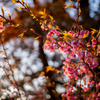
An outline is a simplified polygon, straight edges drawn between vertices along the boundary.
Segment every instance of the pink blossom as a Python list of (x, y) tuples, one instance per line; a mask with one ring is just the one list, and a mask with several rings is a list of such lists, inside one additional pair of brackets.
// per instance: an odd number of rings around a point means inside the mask
[(70, 58), (73, 59), (77, 58), (76, 57), (76, 55), (74, 54), (70, 54)]
[(78, 38), (80, 39), (84, 37), (82, 36), (86, 33), (85, 32), (84, 30), (81, 30)]
[(73, 47), (77, 46), (78, 42), (75, 40), (74, 39), (71, 43), (72, 48)]
[(96, 44), (97, 42), (95, 38), (94, 38), (90, 41), (92, 41), (92, 44)]
[(42, 30), (45, 31), (43, 30), (48, 30), (48, 28), (42, 24), (41, 27)]
[(74, 31), (72, 30), (67, 33), (73, 35), (74, 33)]
[(100, 96), (100, 92), (99, 91), (98, 96)]
[(4, 28), (3, 30), (3, 26), (0, 21), (0, 33), (3, 32)]
[(88, 47), (91, 47), (91, 44), (89, 42), (85, 45)]
[(68, 53), (67, 54), (71, 52), (70, 47), (67, 47), (67, 49), (64, 49), (64, 53)]
[(88, 38), (89, 32), (89, 30), (85, 30), (85, 33)]

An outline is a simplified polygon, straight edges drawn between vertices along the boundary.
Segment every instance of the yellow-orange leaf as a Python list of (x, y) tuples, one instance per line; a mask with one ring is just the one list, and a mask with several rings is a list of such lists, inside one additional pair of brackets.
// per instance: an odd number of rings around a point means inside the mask
[(99, 27), (98, 36), (100, 36), (100, 29)]
[(45, 25), (47, 22), (47, 20), (44, 20)]
[(55, 68), (51, 67), (52, 66), (47, 66), (46, 68), (46, 72), (53, 71), (55, 71)]
[(33, 39), (38, 39), (40, 37), (36, 37)]
[(69, 1), (72, 3), (72, 1), (70, 0)]
[(21, 25), (17, 24), (16, 27), (20, 26)]
[(37, 12), (42, 15), (46, 14), (42, 11)]
[(22, 7), (18, 5), (20, 7), (17, 9), (21, 9)]
[(45, 72), (42, 71), (39, 76), (41, 76), (45, 75)]
[(23, 0), (20, 1), (23, 3)]
[(4, 17), (4, 11), (2, 5), (1, 7), (1, 12)]
[(25, 5), (26, 9), (28, 7), (26, 2)]
[(11, 17), (9, 13), (7, 13), (10, 20), (11, 20)]
[(61, 73), (61, 71), (59, 70), (57, 70), (57, 73)]
[(51, 28), (52, 26), (50, 22), (48, 25), (48, 28)]
[(96, 33), (98, 31), (95, 29), (91, 28), (92, 32), (91, 30), (92, 35)]
[(11, 77), (13, 75), (10, 74), (7, 76)]
[(83, 38), (86, 38), (87, 36), (87, 34), (85, 34), (84, 33)]
[(1, 49), (0, 52), (3, 52)]
[(16, 0), (12, 0), (12, 4), (16, 3)]
[(50, 14), (49, 16), (52, 21), (53, 19), (53, 18)]
[(10, 69), (8, 70), (13, 72), (13, 69)]
[(22, 33), (17, 36), (19, 37), (23, 37), (24, 33)]
[(79, 6), (79, 16), (81, 13), (81, 8)]
[(46, 11), (46, 10), (45, 8), (43, 13), (43, 11), (39, 11), (38, 13), (42, 15), (45, 15)]
[(70, 7), (72, 7), (72, 5), (68, 5), (64, 7), (66, 9)]
[(3, 52), (1, 55), (1, 58), (4, 54)]

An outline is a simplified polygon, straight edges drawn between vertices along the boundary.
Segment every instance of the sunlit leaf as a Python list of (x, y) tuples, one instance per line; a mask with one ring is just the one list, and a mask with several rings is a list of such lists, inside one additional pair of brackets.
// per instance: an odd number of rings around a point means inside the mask
[(72, 1), (70, 0), (69, 1), (72, 3)]
[(56, 25), (56, 29), (58, 30), (59, 28), (60, 27)]
[(17, 9), (21, 9), (22, 7), (18, 5), (20, 7)]
[(4, 54), (5, 55), (4, 51), (1, 55), (1, 58)]
[(72, 5), (68, 5), (64, 7), (66, 9), (70, 7), (72, 7)]
[(92, 31), (91, 30), (92, 35), (96, 33), (98, 31), (96, 29), (90, 28)]
[(52, 21), (53, 19), (53, 18), (50, 14), (49, 16)]
[(41, 76), (45, 75), (45, 72), (42, 71), (39, 76)]
[(1, 7), (1, 12), (4, 17), (4, 11), (2, 5)]
[(1, 49), (0, 52), (3, 52)]
[(16, 3), (16, 0), (12, 0), (12, 4)]
[(46, 72), (53, 71), (55, 71), (55, 68), (51, 67), (52, 66), (47, 66), (46, 68)]
[(19, 37), (23, 37), (24, 33), (22, 33), (17, 36)]
[(58, 75), (60, 73), (62, 72), (59, 70), (57, 70)]
[(87, 34), (85, 34), (84, 33), (83, 38), (86, 38), (87, 36)]
[(44, 15), (44, 12), (42, 11), (37, 12), (42, 15)]
[(13, 72), (13, 69), (10, 69), (8, 70)]
[(20, 24), (17, 24), (16, 27), (20, 26)]
[(52, 26), (50, 22), (48, 25), (48, 28), (50, 28), (50, 30)]
[(34, 19), (37, 17), (33, 14), (30, 15), (34, 18), (32, 19)]
[(13, 75), (10, 74), (7, 76), (11, 77)]
[(38, 39), (39, 37), (40, 36), (36, 37), (33, 39)]
[(81, 13), (81, 8), (79, 6), (79, 16)]
[(47, 20), (44, 20), (44, 24), (48, 23), (47, 22)]
[(23, 0), (20, 1), (23, 3)]
[(46, 9), (43, 10), (45, 11), (39, 11), (38, 13), (42, 15), (45, 15), (46, 11)]
[(7, 13), (10, 20), (11, 20), (11, 17), (9, 13)]
[(26, 9), (28, 6), (26, 2), (25, 5)]
[(97, 35), (99, 38), (100, 34), (100, 27)]

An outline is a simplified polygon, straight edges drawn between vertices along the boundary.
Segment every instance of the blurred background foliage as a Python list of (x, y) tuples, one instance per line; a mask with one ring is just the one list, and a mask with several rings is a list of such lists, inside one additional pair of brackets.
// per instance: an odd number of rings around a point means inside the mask
[[(20, 89), (25, 92), (25, 96), (29, 94), (37, 100), (43, 100), (43, 98), (47, 99), (48, 100), (61, 100), (61, 93), (67, 92), (64, 86), (62, 86), (64, 83), (68, 81), (67, 77), (62, 74), (63, 73), (62, 68), (63, 64), (59, 57), (61, 57), (58, 53), (58, 51), (55, 51), (55, 53), (49, 53), (49, 51), (45, 51), (42, 49), (43, 45), (43, 39), (40, 39), (36, 40), (33, 38), (37, 36), (36, 35), (28, 32), (24, 34), (25, 35), (21, 38), (17, 36), (22, 33), (24, 30), (19, 28), (15, 28), (10, 26), (6, 23), (4, 25), (5, 30), (4, 31), (4, 36), (3, 40), (5, 48), (9, 48), (6, 50), (8, 58), (12, 57), (9, 62), (13, 65), (12, 67), (14, 71), (15, 78)], [(55, 24), (59, 26), (61, 30), (67, 30), (67, 31), (71, 29), (72, 25), (76, 25), (75, 21), (76, 15), (76, 11), (72, 8), (64, 9), (64, 8), (66, 4), (70, 4), (69, 0), (23, 0), (28, 3), (28, 5), (35, 15), (37, 15), (39, 11), (43, 11), (45, 7), (48, 15), (52, 15), (53, 16), (55, 20)], [(80, 1), (80, 5), (82, 12), (82, 13), (80, 17), (80, 24), (86, 29), (90, 30), (90, 28), (100, 29), (100, 0), (82, 0)], [(46, 37), (47, 31), (42, 31), (38, 22), (34, 21), (27, 11), (20, 10), (16, 9), (20, 4), (12, 4), (11, 0), (0, 0), (1, 5), (3, 5), (4, 9), (8, 9), (5, 12), (5, 17), (7, 12), (11, 14), (12, 20), (16, 23), (23, 24), (24, 27), (28, 29), (32, 28), (38, 33)], [(0, 77), (1, 79), (0, 88), (6, 89), (10, 88), (10, 84), (7, 83), (7, 79), (3, 71), (1, 67), (1, 70), (2, 74), (3, 73)], [(42, 71), (46, 72), (46, 66), (51, 66), (56, 68), (57, 69), (62, 71), (62, 73), (58, 74), (52, 71), (48, 72), (44, 75), (40, 77), (39, 76)], [(4, 58), (6, 57), (1, 57), (0, 60), (0, 67), (6, 66), (7, 69), (8, 67), (7, 63), (3, 63)], [(78, 0), (72, 0), (74, 5), (78, 4), (75, 2)], [(7, 96), (4, 98), (10, 98), (10, 96), (6, 94), (5, 96)], [(62, 75), (64, 78), (64, 80), (61, 79)], [(46, 78), (48, 75), (48, 81)], [(44, 87), (44, 85), (45, 81), (46, 83)], [(2, 46), (1, 44), (1, 48), (2, 50)]]

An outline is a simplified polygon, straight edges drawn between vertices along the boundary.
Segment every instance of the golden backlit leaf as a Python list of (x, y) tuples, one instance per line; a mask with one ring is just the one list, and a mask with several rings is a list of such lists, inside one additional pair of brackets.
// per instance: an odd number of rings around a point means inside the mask
[(69, 1), (72, 3), (72, 1), (70, 0)]
[(57, 73), (61, 73), (61, 71), (59, 70), (57, 70)]
[(21, 9), (22, 7), (18, 5), (20, 7), (18, 8), (16, 9)]
[(26, 2), (25, 5), (26, 9), (28, 6)]
[(33, 39), (38, 39), (40, 37), (36, 37)]
[(5, 55), (4, 51), (1, 55), (1, 58), (4, 54)]
[(91, 30), (92, 35), (96, 33), (98, 31), (96, 29), (90, 28), (92, 31)]
[(37, 12), (42, 15), (46, 14), (42, 11)]
[(7, 13), (10, 20), (11, 20), (11, 15), (8, 13)]
[(23, 3), (23, 0), (20, 1)]
[(46, 72), (53, 71), (55, 71), (55, 68), (51, 67), (52, 66), (47, 66), (46, 68)]
[(53, 19), (53, 18), (50, 14), (49, 16), (52, 21)]
[(46, 9), (43, 10), (45, 11), (39, 11), (38, 13), (42, 15), (45, 15), (46, 13)]
[(12, 0), (12, 4), (16, 3), (16, 0)]
[(4, 11), (2, 5), (1, 7), (1, 12), (4, 17)]
[(0, 52), (3, 52), (1, 49)]
[(47, 20), (44, 20), (44, 24), (48, 23), (47, 22)]
[(42, 71), (39, 76), (44, 76), (46, 74), (44, 73), (46, 72)]
[(22, 33), (17, 36), (19, 37), (23, 37), (24, 33)]
[(50, 28), (50, 30), (52, 26), (50, 22), (48, 25), (48, 28)]
[(72, 5), (68, 5), (64, 7), (66, 9), (70, 7), (72, 7)]
[(79, 6), (79, 16), (81, 13), (81, 8)]

